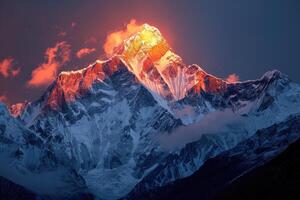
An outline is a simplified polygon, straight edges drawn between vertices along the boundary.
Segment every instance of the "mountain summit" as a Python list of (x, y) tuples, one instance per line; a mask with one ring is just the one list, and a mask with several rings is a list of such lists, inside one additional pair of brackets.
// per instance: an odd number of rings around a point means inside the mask
[[(47, 105), (54, 109), (59, 107), (64, 102), (70, 102), (82, 97), (86, 93), (91, 92), (92, 85), (103, 81), (111, 76), (120, 69), (127, 70), (135, 76), (136, 80), (144, 86), (153, 95), (156, 100), (165, 102), (165, 104), (183, 99), (189, 91), (199, 93), (203, 91), (212, 93), (225, 92), (228, 83), (205, 72), (202, 68), (197, 65), (187, 65), (183, 63), (182, 58), (173, 52), (171, 48), (163, 37), (158, 29), (147, 24), (145, 24), (135, 29), (133, 33), (126, 38), (114, 48), (110, 58), (104, 61), (98, 60), (87, 67), (76, 71), (61, 72), (55, 82), (50, 86), (48, 102)], [(14, 114), (17, 106), (13, 106)]]
[(195, 76), (196, 72), (197, 71), (189, 69), (189, 67), (184, 64), (180, 56), (176, 55), (172, 50), (157, 28), (154, 27), (147, 24), (144, 24), (139, 31), (124, 41), (123, 46), (119, 52), (124, 60), (128, 64), (130, 71), (133, 72), (140, 82), (144, 84), (148, 89), (165, 98), (169, 97), (175, 100), (182, 99), (185, 95), (186, 92), (198, 82)]
[[(197, 65), (187, 65), (183, 62), (181, 57), (175, 54), (158, 29), (145, 23), (139, 28), (137, 32), (132, 35), (128, 38), (124, 40), (116, 50), (116, 53), (119, 54), (128, 66), (130, 71), (135, 74), (139, 81), (151, 91), (167, 99), (179, 100), (184, 98), (187, 92), (198, 83), (201, 89), (205, 89), (204, 84), (204, 76), (207, 74)], [(222, 87), (221, 84), (214, 87)]]

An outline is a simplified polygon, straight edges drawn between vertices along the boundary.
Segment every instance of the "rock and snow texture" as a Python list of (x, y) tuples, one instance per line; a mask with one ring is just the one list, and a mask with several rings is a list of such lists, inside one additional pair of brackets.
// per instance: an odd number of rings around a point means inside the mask
[[(300, 90), (299, 86), (277, 71), (267, 73), (261, 79), (242, 83), (222, 85), (222, 90), (207, 91), (191, 88), (185, 97), (177, 101), (167, 101), (156, 96), (136, 79), (135, 75), (130, 71), (122, 60), (116, 57), (106, 62), (97, 62), (85, 69), (77, 72), (63, 73), (58, 79), (48, 90), (42, 98), (26, 107), (19, 119), (43, 141), (50, 148), (57, 162), (74, 169), (84, 180), (89, 192), (101, 199), (117, 199), (127, 194), (138, 184), (135, 190), (143, 191), (164, 185), (179, 178), (189, 176), (199, 168), (207, 159), (233, 147), (254, 134), (256, 130), (267, 127), (283, 120), (288, 116), (299, 112), (300, 104), (299, 100)], [(202, 74), (208, 81), (204, 81), (208, 87), (220, 80), (207, 74)], [(74, 78), (74, 89), (66, 88), (62, 79)], [(204, 124), (211, 118), (219, 121), (217, 128), (211, 128)], [(160, 136), (167, 137), (167, 141), (174, 141), (180, 144), (169, 142), (166, 149)], [(86, 71), (98, 73), (92, 75)], [(112, 66), (115, 71), (110, 71)], [(96, 74), (101, 74), (100, 79)], [(179, 140), (175, 137), (184, 138)]]
[(0, 160), (1, 164), (0, 169), (0, 176), (5, 178), (12, 182), (24, 187), (35, 194), (42, 197), (47, 197), (49, 196), (59, 198), (74, 198), (87, 192), (84, 179), (81, 178), (74, 170), (67, 166), (60, 164), (56, 159), (52, 151), (43, 142), (41, 138), (32, 131), (24, 127), (23, 125), (10, 115), (6, 107), (2, 104), (0, 104)]
[[(222, 153), (206, 162), (192, 175), (186, 178), (177, 180), (163, 187), (157, 188), (153, 190), (143, 192), (137, 188), (123, 199), (149, 199), (153, 200), (158, 199), (196, 199), (200, 197), (205, 200), (216, 199), (230, 199), (228, 198), (216, 198), (216, 196), (232, 183), (236, 185), (240, 178), (243, 179), (246, 173), (248, 177), (258, 167), (270, 164), (270, 160), (274, 163), (275, 161), (282, 166), (288, 166), (294, 171), (290, 172), (294, 175), (298, 173), (296, 165), (287, 165), (287, 162), (293, 163), (296, 162), (289, 157), (286, 157), (281, 154), (291, 143), (294, 147), (299, 147), (300, 129), (300, 115), (289, 116), (286, 120), (263, 129), (258, 130), (253, 136), (241, 142), (233, 148)], [(283, 178), (285, 174), (277, 174), (279, 168), (268, 168), (272, 171), (266, 179), (270, 178), (274, 181), (282, 184), (278, 189), (284, 188), (284, 185), (289, 184), (289, 187), (293, 187), (293, 181), (289, 182)], [(252, 184), (261, 189), (262, 185), (257, 186), (257, 183), (254, 176)], [(253, 195), (253, 198), (261, 197), (261, 193), (257, 192)], [(253, 189), (254, 188), (248, 190), (243, 196), (249, 196)], [(271, 182), (269, 180), (267, 188), (274, 188)], [(284, 159), (278, 162), (278, 155)], [(297, 158), (297, 153), (295, 153), (293, 159)], [(296, 195), (295, 193), (291, 193), (290, 196)], [(243, 183), (240, 187), (246, 187)], [(268, 191), (270, 195), (273, 191)], [(264, 192), (265, 188), (260, 191)], [(294, 143), (298, 140), (298, 144)], [(285, 192), (290, 191), (288, 190), (284, 190)], [(292, 180), (298, 180), (296, 178)]]
[[(127, 194), (136, 186), (135, 191), (146, 191), (192, 174), (209, 158), (213, 157), (224, 151), (232, 148), (242, 141), (252, 136), (259, 129), (268, 127), (300, 112), (300, 87), (278, 71), (267, 72), (261, 79), (232, 84), (208, 74), (197, 65), (185, 65), (179, 56), (173, 53), (157, 29), (145, 24), (144, 32), (134, 35), (124, 42), (124, 47), (119, 49), (118, 54), (105, 61), (99, 61), (81, 70), (61, 73), (49, 87), (41, 98), (22, 107), (17, 105), (10, 111), (16, 116), (15, 120), (5, 111), (1, 112), (0, 120), (3, 118), (0, 128), (2, 138), (13, 140), (13, 144), (9, 145), (1, 140), (2, 152), (15, 152), (19, 147), (22, 151), (22, 160), (4, 154), (0, 154), (12, 164), (0, 170), (4, 175), (11, 166), (21, 166), (27, 176), (19, 179), (24, 181), (16, 183), (32, 191), (44, 191), (37, 185), (25, 185), (27, 178), (34, 180), (51, 175), (54, 179), (49, 179), (49, 187), (55, 185), (82, 193), (87, 191), (100, 199), (117, 199)], [(215, 129), (212, 119), (219, 121)], [(30, 144), (31, 139), (38, 141)], [(13, 180), (13, 176), (5, 178)], [(61, 185), (54, 181), (61, 181)]]

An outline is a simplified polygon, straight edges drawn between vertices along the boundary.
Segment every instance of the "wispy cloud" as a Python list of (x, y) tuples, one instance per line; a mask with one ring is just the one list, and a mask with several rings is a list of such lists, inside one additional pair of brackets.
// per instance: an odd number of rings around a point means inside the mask
[(137, 23), (135, 19), (131, 19), (130, 23), (127, 24), (125, 29), (113, 32), (107, 35), (106, 40), (103, 46), (103, 48), (106, 54), (111, 55), (116, 47), (117, 47), (127, 38), (138, 31), (143, 27)]
[(239, 82), (239, 76), (235, 74), (230, 74), (226, 79), (226, 81), (230, 83), (234, 83)]
[(84, 48), (80, 49), (78, 52), (77, 50), (76, 56), (79, 58), (81, 58), (96, 51), (96, 49), (94, 48)]
[(162, 148), (167, 149), (165, 150), (170, 150), (183, 147), (185, 144), (193, 142), (198, 140), (205, 134), (221, 134), (227, 131), (232, 131), (230, 127), (235, 127), (235, 130), (240, 130), (236, 127), (244, 126), (243, 118), (240, 116), (234, 113), (229, 109), (222, 111), (216, 111), (208, 114), (203, 117), (199, 122), (189, 125), (180, 127), (176, 129), (170, 133), (160, 133), (157, 137), (153, 138), (158, 141)]
[(13, 77), (17, 76), (20, 72), (21, 69), (19, 68), (14, 68), (14, 59), (9, 57), (10, 58), (6, 58), (1, 61), (0, 62), (0, 73), (3, 77), (7, 78), (9, 77)]
[(63, 41), (64, 42), (57, 42), (54, 47), (51, 47), (46, 50), (45, 55), (45, 62), (41, 64), (35, 69), (32, 72), (31, 78), (28, 82), (28, 85), (31, 86), (37, 87), (47, 85), (53, 81), (54, 81), (57, 75), (58, 69), (63, 65), (70, 60), (71, 47), (67, 42)]

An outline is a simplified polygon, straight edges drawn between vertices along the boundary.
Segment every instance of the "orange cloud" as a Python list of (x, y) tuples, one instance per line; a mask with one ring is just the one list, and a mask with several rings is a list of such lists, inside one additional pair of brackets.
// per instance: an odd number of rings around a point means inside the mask
[(71, 49), (69, 44), (63, 41), (64, 42), (59, 42), (53, 47), (47, 49), (45, 53), (45, 57), (46, 61), (38, 66), (37, 68), (33, 70), (31, 76), (31, 80), (28, 81), (28, 85), (31, 86), (35, 86), (35, 87), (47, 85), (53, 81), (55, 80), (58, 70), (61, 66), (70, 60), (70, 57)]
[(12, 76), (14, 77), (18, 75), (21, 69), (20, 68), (14, 69), (13, 68), (14, 63), (12, 62), (14, 62), (13, 58), (5, 58), (4, 60), (0, 61), (0, 74), (4, 77), (6, 78)]
[(230, 83), (234, 83), (239, 82), (239, 76), (235, 74), (231, 74), (227, 77), (226, 81)]
[(106, 54), (111, 55), (116, 47), (118, 47), (124, 40), (125, 39), (129, 37), (133, 34), (137, 32), (141, 29), (141, 25), (137, 25), (136, 21), (135, 19), (131, 19), (130, 23), (126, 25), (126, 29), (124, 30), (116, 31), (109, 34), (106, 38), (106, 40), (103, 47)]
[(94, 48), (82, 48), (84, 49), (79, 49), (81, 50), (77, 51), (76, 56), (79, 58), (81, 58), (96, 51), (96, 49)]

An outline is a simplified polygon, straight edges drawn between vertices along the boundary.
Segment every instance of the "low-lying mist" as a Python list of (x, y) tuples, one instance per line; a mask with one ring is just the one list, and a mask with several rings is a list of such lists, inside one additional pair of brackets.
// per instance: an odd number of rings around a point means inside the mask
[(154, 139), (158, 141), (162, 148), (166, 150), (171, 150), (175, 149), (180, 148), (189, 143), (196, 141), (200, 139), (202, 135), (207, 134), (221, 134), (225, 132), (232, 131), (234, 127), (239, 130), (241, 130), (240, 128), (244, 126), (244, 120), (242, 116), (236, 114), (229, 109), (225, 109), (224, 111), (217, 111), (210, 113), (206, 115), (199, 121), (195, 123), (190, 125), (182, 126), (169, 133), (164, 132), (157, 135)]

